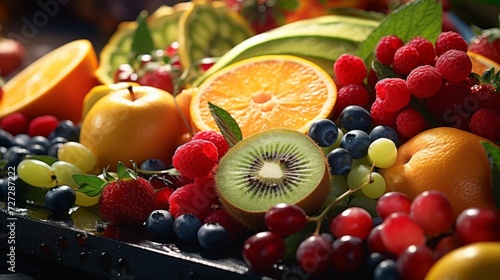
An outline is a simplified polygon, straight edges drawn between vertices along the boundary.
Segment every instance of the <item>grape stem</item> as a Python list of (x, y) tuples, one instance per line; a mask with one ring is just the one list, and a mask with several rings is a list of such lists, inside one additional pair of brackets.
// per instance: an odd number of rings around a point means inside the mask
[(309, 217), (309, 221), (314, 222), (316, 222), (316, 227), (314, 232), (313, 235), (319, 235), (320, 231), (321, 223), (331, 209), (335, 206), (341, 201), (353, 193), (361, 189), (365, 186), (373, 182), (374, 180), (372, 176), (372, 173), (375, 167), (375, 162), (373, 162), (373, 163), (370, 170), (369, 176), (369, 180), (365, 182), (358, 187), (353, 189), (349, 189), (334, 200), (327, 205), (321, 212), (321, 213), (316, 216), (312, 217)]

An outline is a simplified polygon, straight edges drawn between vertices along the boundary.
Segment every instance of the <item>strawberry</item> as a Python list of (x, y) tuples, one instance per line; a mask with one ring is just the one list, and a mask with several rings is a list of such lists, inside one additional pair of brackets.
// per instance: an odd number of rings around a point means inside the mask
[(138, 79), (138, 83), (144, 86), (150, 86), (155, 87), (161, 89), (170, 93), (174, 93), (174, 86), (172, 78), (172, 74), (166, 66), (160, 66), (151, 70), (147, 69), (143, 75)]
[(475, 74), (473, 76), (473, 84), (471, 87), (471, 95), (475, 97), (480, 108), (493, 110), (500, 114), (500, 70), (496, 74), (492, 68), (484, 72), (482, 76)]
[(500, 28), (492, 28), (490, 29), (485, 29), (479, 34), (474, 37), (469, 45), (468, 50), (480, 54), (500, 64)]
[(99, 209), (103, 218), (108, 220), (113, 224), (118, 225), (141, 226), (148, 216), (154, 209), (154, 202), (155, 192), (151, 184), (144, 178), (137, 176), (136, 172), (126, 167), (119, 161), (117, 169), (117, 178), (110, 176), (105, 169), (104, 174), (104, 180), (94, 175), (75, 174), (73, 178), (79, 185), (78, 191), (84, 193), (89, 196), (95, 196), (101, 194), (99, 202)]

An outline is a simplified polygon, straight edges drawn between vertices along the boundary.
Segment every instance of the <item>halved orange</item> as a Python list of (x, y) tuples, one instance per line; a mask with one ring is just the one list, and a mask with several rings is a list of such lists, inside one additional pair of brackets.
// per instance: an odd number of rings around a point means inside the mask
[(484, 71), (492, 67), (493, 67), (495, 68), (495, 72), (500, 70), (500, 65), (494, 61), (480, 54), (469, 51), (467, 53), (469, 56), (472, 62), (472, 72), (474, 72), (481, 75)]
[(193, 95), (190, 108), (191, 120), (195, 130), (219, 130), (209, 110), (208, 102), (224, 109), (234, 118), (240, 127), (244, 138), (264, 130), (274, 128), (287, 128), (297, 130), (305, 133), (313, 120), (329, 117), (336, 101), (337, 95), (337, 88), (331, 76), (323, 69), (309, 60), (289, 55), (264, 55), (243, 60), (228, 66), (215, 73), (202, 83)]
[(80, 121), (82, 114), (83, 100), (88, 91), (98, 83), (93, 71), (97, 68), (97, 56), (90, 41), (82, 39), (70, 42), (48, 53), (29, 65), (9, 80), (3, 87), (4, 94), (0, 102), (0, 119), (14, 112), (23, 113), (29, 118), (47, 114), (53, 115), (60, 119), (69, 119), (76, 123)]

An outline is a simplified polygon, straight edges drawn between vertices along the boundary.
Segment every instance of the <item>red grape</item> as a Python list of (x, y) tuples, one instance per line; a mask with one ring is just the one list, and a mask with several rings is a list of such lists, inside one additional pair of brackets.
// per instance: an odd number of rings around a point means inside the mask
[(490, 209), (472, 208), (468, 208), (461, 212), (458, 216), (455, 223), (455, 230), (458, 237), (465, 243), (470, 243), (482, 241), (500, 241), (500, 215), (496, 212)]
[(424, 245), (418, 246), (414, 246), (410, 246), (400, 254), (397, 260), (397, 267), (400, 275), (402, 279), (409, 280), (420, 280), (424, 279), (429, 269), (431, 268), (435, 261), (432, 250)]
[(298, 247), (296, 253), (296, 259), (298, 264), (304, 272), (309, 273), (315, 275), (323, 273), (330, 265), (330, 260), (333, 250), (331, 243), (322, 235), (312, 235), (301, 242)]
[(381, 230), (384, 225), (383, 223), (373, 228), (367, 238), (367, 242), (368, 250), (371, 253), (377, 252), (381, 253), (385, 253), (389, 252), (382, 239), (381, 234)]
[(269, 268), (274, 264), (278, 262), (284, 256), (285, 250), (285, 244), (283, 238), (277, 234), (267, 231), (263, 232), (260, 232), (253, 235), (246, 240), (243, 245), (243, 257), (246, 263), (253, 269), (259, 270)]
[(364, 243), (362, 239), (354, 236), (345, 235), (340, 238), (335, 240), (333, 243), (333, 253), (331, 259), (332, 266), (338, 271), (342, 272), (346, 272), (353, 271), (359, 268), (363, 262), (365, 258), (365, 248)]
[(450, 235), (442, 238), (438, 241), (434, 249), (434, 252), (436, 259), (442, 258), (441, 257), (452, 250), (462, 246), (462, 243), (459, 238), (455, 235)]
[(430, 191), (425, 191), (416, 196), (411, 204), (410, 215), (415, 222), (420, 225), (426, 234), (433, 236), (445, 232), (451, 228), (455, 219), (452, 207), (446, 195), (438, 191), (432, 190)]
[(266, 225), (269, 230), (282, 236), (286, 236), (291, 234), (296, 233), (303, 229), (307, 224), (308, 220), (307, 215), (303, 209), (296, 205), (289, 204), (283, 203), (279, 203), (269, 209), (266, 213), (264, 218)]
[(406, 194), (399, 192), (387, 192), (378, 199), (376, 207), (376, 210), (379, 216), (383, 219), (392, 214), (397, 212), (410, 213), (410, 209), (412, 201)]
[(360, 207), (350, 207), (339, 214), (332, 219), (330, 223), (330, 231), (337, 239), (345, 235), (355, 236), (365, 240), (369, 234), (373, 226), (372, 218), (368, 211)]
[(418, 224), (412, 220), (408, 214), (400, 212), (392, 214), (385, 219), (383, 223), (384, 225), (381, 230), (381, 236), (385, 245), (391, 253), (398, 255), (411, 245), (424, 245), (426, 241), (423, 229)]

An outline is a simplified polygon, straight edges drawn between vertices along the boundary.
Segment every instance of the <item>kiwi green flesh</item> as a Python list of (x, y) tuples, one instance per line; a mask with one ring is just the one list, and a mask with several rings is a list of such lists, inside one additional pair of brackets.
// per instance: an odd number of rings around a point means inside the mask
[(326, 160), (321, 150), (306, 134), (290, 129), (272, 129), (250, 136), (231, 148), (220, 162), (216, 174), (215, 180), (220, 199), (226, 210), (243, 223), (253, 227), (256, 223), (260, 223), (265, 212), (273, 206), (279, 203), (298, 204), (309, 214), (318, 210), (327, 196), (329, 185), (329, 172)]

